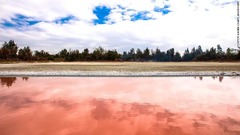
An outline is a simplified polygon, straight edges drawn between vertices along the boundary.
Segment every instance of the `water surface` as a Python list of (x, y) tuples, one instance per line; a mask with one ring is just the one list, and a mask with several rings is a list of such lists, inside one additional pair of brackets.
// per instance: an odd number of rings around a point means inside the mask
[(62, 77), (29, 77), (13, 77), (9, 78), (0, 78), (0, 135), (99, 135), (196, 135), (240, 135), (240, 92), (239, 88), (240, 78), (220, 77), (180, 77), (132, 78), (120, 78), (82, 77), (78, 78)]

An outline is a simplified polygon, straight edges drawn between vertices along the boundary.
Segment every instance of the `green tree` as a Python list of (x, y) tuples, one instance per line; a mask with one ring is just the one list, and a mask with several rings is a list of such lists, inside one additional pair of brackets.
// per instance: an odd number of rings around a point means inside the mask
[(122, 56), (119, 54), (118, 53), (116, 50), (108, 50), (106, 54), (105, 53), (106, 57), (105, 55), (105, 60), (112, 60), (110, 61), (115, 60), (116, 60), (120, 58)]
[(143, 52), (138, 48), (136, 51), (136, 59), (141, 60), (143, 57)]
[(196, 56), (195, 57), (202, 54), (203, 53), (201, 45), (200, 44), (196, 50)]
[(174, 48), (170, 48), (172, 49), (167, 50), (166, 56), (167, 54), (166, 58), (168, 58), (165, 60), (169, 61), (173, 61), (174, 60), (174, 56), (175, 52)]
[(223, 55), (222, 47), (218, 44), (217, 47), (217, 54), (222, 55)]
[(135, 50), (136, 49), (132, 48), (131, 48), (129, 53), (128, 51), (128, 56), (130, 60), (134, 61), (136, 58)]
[(44, 60), (48, 60), (51, 55), (47, 52), (46, 52), (43, 50), (39, 51), (35, 51), (33, 56), (35, 60), (39, 61)]
[(208, 55), (210, 59), (211, 60), (215, 60), (217, 58), (217, 54), (216, 49), (217, 48), (211, 47), (209, 53), (209, 55)]
[(147, 47), (144, 51), (143, 56), (146, 61), (150, 59), (150, 51)]
[(230, 56), (232, 53), (230, 48), (227, 48), (226, 52), (227, 56)]
[(16, 43), (12, 40), (8, 41), (10, 42), (4, 42), (0, 50), (1, 50), (0, 53), (0, 58), (5, 59), (15, 59), (17, 58), (17, 54), (18, 48), (17, 44), (14, 44)]
[(130, 59), (129, 58), (128, 55), (126, 51), (124, 51), (122, 55), (122, 60), (126, 61)]
[(174, 61), (178, 61), (176, 62), (181, 61), (181, 54), (178, 52), (176, 52), (174, 56)]
[(226, 59), (231, 60), (229, 59), (234, 59), (234, 57), (233, 50), (229, 48), (227, 48), (226, 53)]
[(88, 48), (85, 48), (82, 53), (83, 57), (83, 60), (91, 60), (91, 59)]
[(156, 48), (155, 55), (154, 59), (157, 61), (161, 61), (161, 52), (159, 48)]
[(76, 61), (80, 60), (80, 55), (79, 50), (69, 50), (69, 51), (66, 58), (64, 59), (67, 61)]
[(60, 57), (61, 58), (65, 60), (66, 60), (69, 54), (70, 53), (66, 50), (68, 49), (64, 49), (62, 50), (58, 53)]
[(217, 48), (217, 57), (216, 55), (217, 59), (220, 59), (218, 60), (223, 59), (224, 59), (224, 51), (223, 53), (222, 48), (218, 43)]
[(27, 61), (32, 60), (32, 56), (33, 58), (32, 53), (32, 52), (29, 46), (25, 47), (24, 48), (19, 50), (18, 53), (18, 57), (20, 60), (24, 60)]
[(183, 58), (184, 61), (190, 61), (191, 59), (189, 49), (187, 48), (184, 53)]
[(98, 60), (96, 61), (100, 60), (104, 60), (104, 58), (105, 50), (100, 46), (97, 48), (95, 48), (92, 54), (93, 61), (94, 60)]
[(197, 52), (195, 48), (196, 47), (193, 47), (190, 54), (190, 60), (192, 60), (197, 56)]

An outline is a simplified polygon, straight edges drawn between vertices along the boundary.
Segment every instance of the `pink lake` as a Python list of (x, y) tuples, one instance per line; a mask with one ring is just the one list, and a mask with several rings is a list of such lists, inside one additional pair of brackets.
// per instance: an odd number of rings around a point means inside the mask
[(201, 78), (187, 77), (142, 77), (138, 78), (130, 77), (53, 77), (32, 77), (28, 78), (16, 77), (9, 77), (7, 78), (0, 78), (0, 135), (240, 135), (240, 79), (228, 77), (220, 78), (205, 77)]

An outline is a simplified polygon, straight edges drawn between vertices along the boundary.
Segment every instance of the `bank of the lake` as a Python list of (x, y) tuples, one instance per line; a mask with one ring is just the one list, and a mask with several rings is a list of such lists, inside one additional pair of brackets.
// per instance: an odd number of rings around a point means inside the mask
[(46, 63), (20, 63), (4, 64), (0, 64), (0, 76), (240, 76), (240, 62), (221, 62), (223, 63), (217, 62), (163, 62), (165, 63), (159, 62), (56, 62), (50, 62)]

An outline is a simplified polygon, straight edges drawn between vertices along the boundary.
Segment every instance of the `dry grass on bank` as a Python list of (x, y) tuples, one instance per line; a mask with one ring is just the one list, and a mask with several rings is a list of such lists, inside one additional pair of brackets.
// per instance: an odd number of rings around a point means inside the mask
[(159, 71), (240, 71), (240, 62), (225, 62), (221, 63), (217, 62), (53, 62), (55, 63), (48, 62), (50, 63), (22, 63), (4, 64), (0, 64), (0, 71), (127, 71), (138, 72)]

